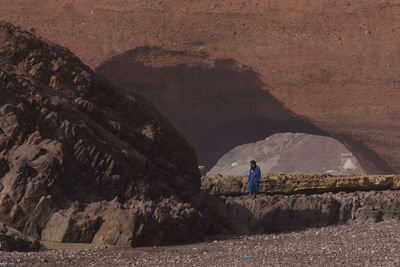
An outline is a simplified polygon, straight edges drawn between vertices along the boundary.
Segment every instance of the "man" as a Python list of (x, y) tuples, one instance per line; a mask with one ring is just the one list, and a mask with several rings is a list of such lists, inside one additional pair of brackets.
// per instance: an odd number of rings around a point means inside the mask
[(248, 182), (249, 180), (248, 190), (250, 194), (253, 194), (254, 198), (256, 198), (256, 194), (258, 190), (260, 180), (261, 176), (261, 172), (259, 166), (256, 165), (256, 161), (254, 160), (250, 161), (251, 167), (249, 171), (249, 175)]

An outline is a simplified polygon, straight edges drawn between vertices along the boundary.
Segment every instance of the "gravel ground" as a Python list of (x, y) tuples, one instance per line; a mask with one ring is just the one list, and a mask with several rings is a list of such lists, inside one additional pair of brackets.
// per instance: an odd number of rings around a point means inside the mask
[(400, 224), (396, 222), (384, 222), (373, 224), (362, 224), (340, 225), (322, 228), (308, 229), (304, 231), (261, 235), (245, 236), (224, 240), (219, 240), (185, 245), (143, 248), (116, 248), (100, 249), (88, 248), (88, 246), (73, 244), (61, 244), (66, 248), (45, 250), (38, 252), (23, 253), (11, 252), (0, 252), (0, 266), (139, 266), (343, 266), (400, 266)]

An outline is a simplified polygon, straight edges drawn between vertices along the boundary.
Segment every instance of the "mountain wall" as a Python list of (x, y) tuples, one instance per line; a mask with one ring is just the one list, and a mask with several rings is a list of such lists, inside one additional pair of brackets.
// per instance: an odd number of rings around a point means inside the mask
[[(399, 56), (400, 7), (397, 1), (389, 0), (355, 1), (337, 0), (309, 1), (304, 0), (274, 1), (241, 0), (227, 1), (183, 1), (99, 0), (77, 1), (63, 0), (59, 1), (31, 0), (24, 1), (4, 0), (0, 2), (0, 17), (37, 33), (72, 50), (91, 67), (95, 68), (109, 61), (112, 70), (127, 58), (125, 82), (104, 67), (102, 72), (115, 82), (124, 83), (128, 89), (139, 91), (156, 103), (156, 107), (182, 131), (198, 153), (201, 164), (212, 167), (220, 157), (237, 145), (259, 141), (274, 133), (292, 131), (328, 135), (343, 143), (357, 158), (363, 169), (370, 173), (391, 173), (400, 171), (399, 104)], [(139, 76), (129, 72), (129, 68), (142, 71)], [(136, 49), (142, 47), (161, 47), (163, 51), (151, 49)], [(198, 123), (194, 132), (189, 130), (194, 120)], [(248, 66), (244, 70), (231, 65), (242, 65)], [(197, 100), (185, 97), (194, 93)], [(132, 88), (136, 82), (144, 86)], [(218, 113), (226, 106), (227, 113)], [(182, 114), (175, 115), (178, 106)], [(226, 133), (235, 134), (228, 139)], [(197, 121), (198, 113), (204, 115)], [(202, 64), (192, 64), (198, 60)]]

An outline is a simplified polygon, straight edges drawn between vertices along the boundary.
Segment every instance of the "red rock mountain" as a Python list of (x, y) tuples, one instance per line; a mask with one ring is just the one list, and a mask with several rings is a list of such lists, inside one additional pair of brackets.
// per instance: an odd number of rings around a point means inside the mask
[[(182, 106), (181, 113), (190, 113), (198, 100), (203, 106), (194, 108), (204, 117), (199, 122), (194, 135), (189, 134), (194, 120), (199, 115), (187, 116), (182, 122), (186, 127), (174, 122), (196, 148), (201, 163), (212, 165), (222, 155), (237, 145), (257, 141), (277, 132), (288, 131), (330, 135), (345, 145), (356, 157), (367, 172), (398, 172), (400, 168), (399, 106), (400, 92), (399, 68), (400, 64), (398, 49), (400, 38), (400, 7), (397, 1), (390, 0), (352, 1), (310, 1), (300, 0), (278, 1), (170, 1), (106, 0), (70, 1), (65, 0), (55, 1), (36, 0), (20, 1), (3, 0), (0, 4), (0, 17), (34, 31), (47, 38), (69, 48), (94, 69), (115, 55), (119, 62), (126, 52), (141, 46), (159, 47), (171, 54), (164, 60), (153, 59), (160, 53), (145, 50), (134, 56), (132, 69), (136, 69), (139, 63), (148, 74), (155, 73), (154, 83), (145, 83), (141, 92), (157, 83), (165, 85), (149, 95), (162, 95), (164, 90), (169, 90), (166, 96), (151, 100), (157, 103), (168, 99), (175, 110), (177, 104)], [(180, 79), (186, 82), (190, 79), (178, 73), (190, 74), (193, 63), (199, 62), (199, 55), (208, 54), (208, 59), (201, 59), (201, 67), (206, 75), (193, 77), (193, 84), (187, 89), (190, 93), (209, 88), (222, 89), (208, 102), (202, 100), (202, 96), (192, 102), (185, 98), (181, 99)], [(182, 50), (189, 55), (178, 68), (174, 64), (180, 60)], [(132, 73), (127, 77), (130, 81), (142, 83), (146, 77), (132, 77)], [(228, 112), (221, 114), (216, 112), (226, 104)], [(161, 111), (169, 118), (180, 119), (166, 113), (167, 105)], [(247, 71), (239, 70), (232, 65), (247, 66)], [(254, 83), (242, 87), (237, 78), (246, 84), (250, 80)], [(237, 135), (231, 138), (222, 138), (233, 132)], [(167, 75), (166, 69), (170, 69), (175, 75)], [(230, 115), (232, 107), (237, 108)]]

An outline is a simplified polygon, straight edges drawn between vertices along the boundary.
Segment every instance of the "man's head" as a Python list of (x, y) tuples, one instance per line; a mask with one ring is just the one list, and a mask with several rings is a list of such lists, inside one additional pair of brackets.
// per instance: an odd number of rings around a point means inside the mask
[(251, 168), (254, 169), (255, 169), (257, 165), (256, 166), (256, 162), (257, 161), (253, 160), (249, 163), (251, 164)]

